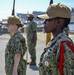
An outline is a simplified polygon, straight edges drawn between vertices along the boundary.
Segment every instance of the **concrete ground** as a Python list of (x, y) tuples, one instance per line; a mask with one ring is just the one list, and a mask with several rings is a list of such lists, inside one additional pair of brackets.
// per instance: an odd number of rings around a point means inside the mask
[[(26, 75), (39, 75), (38, 66), (39, 60), (45, 46), (46, 34), (42, 32), (39, 32), (37, 33), (38, 37), (36, 49), (37, 59), (37, 64), (38, 65), (34, 66), (27, 65), (27, 71)], [(0, 75), (5, 75), (5, 68), (4, 70), (5, 62), (5, 48), (8, 41), (10, 37), (9, 34), (2, 34), (4, 35), (0, 35)], [(74, 34), (70, 34), (69, 37), (71, 37), (71, 38), (74, 42)], [(30, 61), (30, 56), (28, 52), (28, 57), (27, 60)], [(26, 60), (26, 55), (27, 55), (26, 53), (24, 57)], [(26, 36), (25, 35), (27, 34), (23, 34), (26, 39)]]

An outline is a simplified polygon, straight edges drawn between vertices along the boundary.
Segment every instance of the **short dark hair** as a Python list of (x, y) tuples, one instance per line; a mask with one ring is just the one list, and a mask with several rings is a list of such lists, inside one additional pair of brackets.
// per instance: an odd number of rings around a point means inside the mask
[(64, 18), (64, 27), (68, 27), (68, 23), (69, 24), (71, 19), (69, 18)]
[(64, 27), (68, 27), (68, 23), (69, 24), (71, 19), (69, 18), (67, 18), (57, 17), (54, 19), (64, 19)]

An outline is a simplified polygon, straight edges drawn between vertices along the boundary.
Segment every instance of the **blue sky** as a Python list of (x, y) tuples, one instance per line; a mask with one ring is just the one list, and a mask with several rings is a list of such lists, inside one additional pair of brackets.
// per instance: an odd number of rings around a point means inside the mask
[[(27, 13), (27, 12), (31, 13), (31, 12), (36, 10), (37, 11), (46, 11), (47, 8), (49, 4), (50, 0), (15, 0), (15, 14), (18, 13)], [(11, 15), (12, 11), (13, 4), (13, 0), (1, 0), (0, 3), (0, 21), (2, 19), (6, 19), (7, 17)], [(74, 0), (53, 0), (54, 3), (60, 2), (65, 4), (71, 8), (72, 7), (74, 7)]]

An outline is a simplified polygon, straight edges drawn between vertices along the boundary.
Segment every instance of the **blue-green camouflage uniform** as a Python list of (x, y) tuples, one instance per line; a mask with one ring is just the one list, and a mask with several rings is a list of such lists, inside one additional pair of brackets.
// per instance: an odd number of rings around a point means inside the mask
[(17, 33), (16, 33), (12, 36), (7, 44), (5, 52), (5, 66), (6, 74), (8, 75), (12, 75), (13, 68), (14, 64), (14, 58), (15, 54), (20, 53), (21, 53), (21, 57), (18, 68), (18, 75), (26, 75), (26, 61), (27, 60), (23, 59), (23, 57), (25, 53), (27, 48), (26, 47), (25, 39), (22, 34), (18, 31)]
[(69, 27), (65, 27), (67, 28), (63, 28), (65, 29), (63, 30), (66, 35), (69, 35)]
[[(27, 29), (27, 43), (29, 52), (31, 56), (31, 60), (36, 61), (36, 49), (35, 49), (37, 41), (37, 24), (32, 20), (29, 24), (28, 22)], [(36, 41), (33, 41), (33, 35), (35, 31), (36, 33)]]
[[(64, 33), (61, 33), (54, 38), (49, 42), (47, 46), (44, 50), (44, 51), (41, 56), (39, 66), (39, 75), (61, 75), (59, 70), (58, 67), (59, 63), (58, 65), (59, 61), (60, 49), (60, 43), (63, 39), (64, 40), (71, 42), (73, 44), (72, 40), (63, 32)], [(69, 48), (65, 42), (63, 43), (64, 45), (64, 61), (63, 65), (64, 63), (63, 67), (64, 75), (74, 75), (74, 54), (70, 48)]]

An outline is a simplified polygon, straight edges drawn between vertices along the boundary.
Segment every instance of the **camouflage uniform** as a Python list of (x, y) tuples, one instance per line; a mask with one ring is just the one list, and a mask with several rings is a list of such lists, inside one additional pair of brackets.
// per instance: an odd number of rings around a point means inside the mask
[(18, 68), (18, 75), (26, 75), (26, 60), (23, 59), (23, 57), (26, 51), (26, 47), (25, 40), (21, 33), (20, 32), (16, 32), (18, 33), (14, 34), (14, 36), (12, 36), (7, 44), (5, 52), (5, 66), (6, 74), (8, 75), (12, 75), (13, 68), (14, 64), (14, 58), (15, 54), (20, 53), (21, 53), (21, 57)]
[[(37, 34), (36, 30), (37, 28), (37, 24), (32, 20), (29, 24), (28, 22), (27, 29), (27, 43), (30, 55), (31, 55), (31, 60), (35, 61), (36, 59), (36, 49), (35, 49), (37, 41)], [(33, 42), (33, 33), (36, 32), (36, 41)]]
[[(49, 42), (47, 46), (44, 50), (44, 51), (41, 56), (39, 66), (39, 71), (40, 75), (61, 75), (59, 69), (58, 70), (58, 65), (59, 61), (57, 60), (59, 60), (60, 50), (60, 43), (62, 40), (66, 40), (72, 43), (73, 44), (72, 40), (66, 35), (65, 35), (64, 31), (63, 33), (61, 33), (54, 38)], [(74, 54), (71, 49), (67, 46), (65, 42), (64, 43), (64, 49), (65, 47), (64, 52), (65, 50), (64, 55), (64, 62), (63, 65), (64, 63), (63, 67), (64, 75), (74, 75)]]
[(69, 27), (65, 27), (67, 28), (63, 28), (65, 29), (63, 30), (66, 35), (69, 35)]

